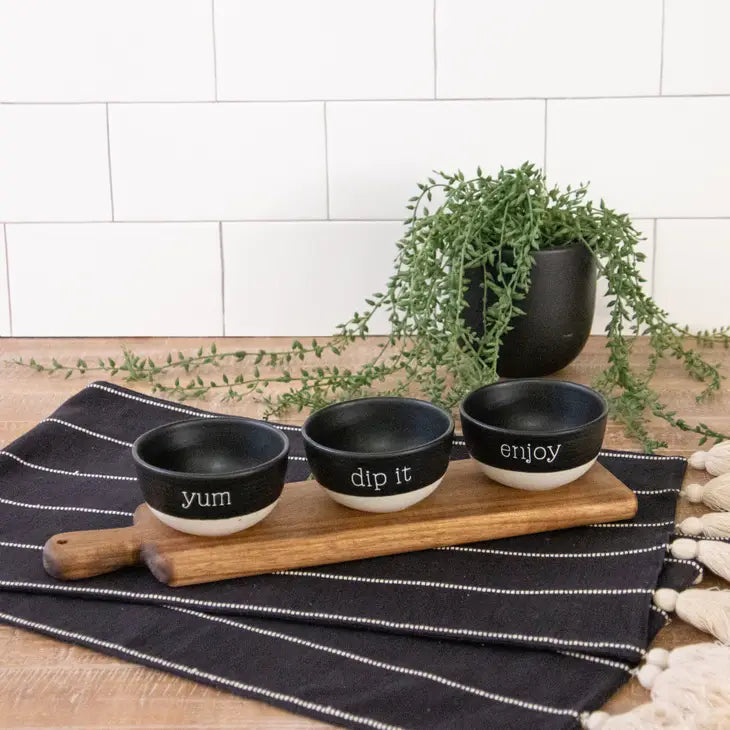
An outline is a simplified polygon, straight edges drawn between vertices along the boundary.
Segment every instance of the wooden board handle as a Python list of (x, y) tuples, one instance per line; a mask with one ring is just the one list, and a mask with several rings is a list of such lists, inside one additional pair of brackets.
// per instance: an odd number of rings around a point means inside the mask
[(120, 528), (70, 532), (57, 534), (46, 542), (43, 549), (43, 564), (46, 572), (57, 579), (74, 580), (108, 573), (121, 568), (139, 564), (141, 559), (142, 532), (134, 526)]

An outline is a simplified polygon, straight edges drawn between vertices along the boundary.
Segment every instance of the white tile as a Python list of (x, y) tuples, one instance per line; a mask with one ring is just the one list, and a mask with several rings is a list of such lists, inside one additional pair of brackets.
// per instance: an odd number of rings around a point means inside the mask
[(14, 332), (16, 336), (127, 336), (220, 335), (222, 331), (221, 280), (218, 227), (213, 223), (161, 224), (69, 224), (7, 225)]
[(730, 45), (728, 41), (728, 30), (730, 26), (730, 4), (725, 0), (665, 0), (664, 58), (663, 69), (663, 94), (725, 94), (730, 93)]
[(497, 171), (500, 165), (515, 166), (528, 159), (542, 163), (544, 136), (544, 101), (471, 102), (453, 101), (405, 102), (328, 103), (327, 110), (330, 198), (330, 213), (333, 218), (359, 218), (384, 219), (405, 217), (407, 201), (417, 190), (416, 185), (438, 168), (450, 173), (460, 168), (466, 174), (473, 174), (479, 165), (486, 171)]
[[(364, 299), (377, 291), (383, 291), (392, 273), (397, 243), (404, 229), (398, 222), (286, 222), (282, 223), (229, 223), (223, 225), (227, 335), (262, 335), (315, 336), (333, 334), (337, 325), (349, 319), (355, 311), (362, 312), (365, 306)], [(380, 312), (371, 323), (371, 334), (389, 332), (387, 317)]]
[(728, 284), (728, 272), (730, 268), (730, 220), (659, 220), (657, 224), (657, 237), (655, 271), (655, 298), (658, 304), (667, 311), (671, 320), (681, 325), (688, 325), (694, 329), (710, 329), (727, 325), (730, 318), (730, 288)]
[(170, 104), (110, 105), (110, 134), (115, 215), (118, 220), (188, 220), (311, 218), (326, 218), (326, 189), (323, 103), (231, 104)]
[(111, 215), (108, 168), (105, 110), (103, 105), (56, 105), (8, 106), (0, 106), (0, 220), (21, 221), (107, 220)]
[(562, 185), (590, 180), (592, 197), (596, 200), (602, 196), (609, 206), (637, 217), (702, 217), (730, 215), (730, 146), (726, 132), (730, 127), (730, 98), (676, 98), (548, 101), (547, 146), (547, 173), (551, 181)]
[(214, 98), (212, 19), (211, 0), (24, 0), (0, 0), (0, 101), (58, 101), (197, 100)]
[[(636, 263), (641, 275), (646, 281), (643, 286), (646, 293), (651, 295), (653, 286), (654, 238), (654, 221), (649, 219), (635, 219), (631, 222), (644, 239), (639, 243), (638, 250), (645, 255), (645, 261)], [(612, 298), (607, 295), (607, 283), (604, 277), (599, 277), (597, 282), (596, 305), (591, 333), (598, 335), (605, 335), (606, 327), (610, 320), (610, 310), (608, 303)]]
[(444, 0), (437, 3), (437, 96), (442, 97), (514, 97), (587, 96), (654, 94), (659, 90), (661, 47), (661, 0), (529, 0)]
[(0, 225), (0, 337), (5, 336), (9, 336), (11, 332), (9, 305), (7, 284), (6, 251), (4, 232), (4, 226)]
[(424, 0), (361, 0), (345, 2), (341, 0), (268, 0), (216, 0), (216, 26), (217, 72), (220, 99), (232, 100), (407, 98), (431, 98), (433, 94), (433, 11), (431, 2)]

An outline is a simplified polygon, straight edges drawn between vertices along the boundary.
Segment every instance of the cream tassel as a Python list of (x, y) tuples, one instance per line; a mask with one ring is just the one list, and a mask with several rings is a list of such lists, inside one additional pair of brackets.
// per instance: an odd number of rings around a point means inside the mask
[(712, 509), (719, 511), (730, 511), (730, 473), (726, 473), (711, 479), (706, 484), (689, 484), (679, 493), (693, 503), (703, 503)]
[(725, 473), (730, 472), (730, 441), (725, 441), (716, 444), (708, 451), (698, 451), (691, 455), (689, 459), (689, 464), (693, 469), (704, 470), (714, 476), (718, 476)]
[(708, 513), (699, 517), (691, 517), (687, 518), (677, 525), (679, 529), (682, 533), (692, 536), (704, 535), (710, 537), (730, 537), (730, 513)]
[(730, 590), (720, 590), (688, 589), (680, 592), (667, 588), (662, 588), (655, 591), (654, 596), (654, 605), (663, 610), (676, 613), (679, 618), (701, 630), (714, 636), (725, 644), (730, 643)]
[(730, 683), (726, 680), (730, 672), (730, 648), (720, 644), (706, 643), (681, 647), (670, 652), (662, 649), (649, 650), (645, 658), (645, 663), (637, 673), (638, 681), (651, 692), (652, 702), (638, 707), (627, 713), (612, 716), (600, 711), (582, 716), (583, 727), (589, 730), (650, 730), (655, 727), (676, 730), (721, 730), (730, 726)]
[(681, 538), (671, 542), (670, 551), (675, 558), (698, 561), (714, 573), (727, 581), (730, 581), (730, 543), (725, 543), (720, 541), (702, 540), (697, 541), (685, 538)]

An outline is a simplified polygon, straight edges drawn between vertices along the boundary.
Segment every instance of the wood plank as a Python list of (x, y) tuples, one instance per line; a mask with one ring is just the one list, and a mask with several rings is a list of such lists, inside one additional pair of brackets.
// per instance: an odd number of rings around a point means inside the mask
[[(134, 665), (15, 628), (0, 625), (0, 726), (18, 728), (158, 728), (168, 730), (179, 728), (277, 728), (282, 730), (326, 727), (321, 723), (151, 669)], [(83, 386), (104, 376), (93, 373), (64, 380), (60, 376), (49, 377), (12, 366), (0, 365), (0, 444), (7, 444), (30, 428)], [(210, 343), (210, 339), (188, 338), (0, 339), (0, 359), (55, 356), (66, 361), (119, 354), (122, 343), (161, 362), (170, 350), (191, 352)], [(678, 415), (690, 421), (702, 421), (730, 434), (730, 397), (727, 389), (701, 405), (693, 400), (700, 387), (685, 376), (678, 362), (663, 363), (654, 383), (665, 399), (677, 407)], [(592, 337), (578, 360), (557, 375), (561, 378), (589, 384), (606, 366), (605, 337)], [(658, 635), (655, 645), (670, 648), (707, 640), (706, 636), (676, 618)], [(632, 678), (607, 704), (606, 710), (619, 713), (648, 700), (648, 693)], [(688, 455), (696, 449), (696, 437), (652, 422), (651, 430), (671, 444), (666, 453)], [(219, 349), (284, 349), (290, 338), (216, 338)], [(261, 415), (262, 407), (255, 402), (223, 403), (211, 398), (201, 406), (215, 411), (254, 417)], [(605, 441), (606, 448), (633, 449), (637, 447), (618, 424), (609, 423)], [(375, 339), (356, 343), (346, 353), (342, 366), (353, 367), (374, 350)], [(677, 519), (700, 515), (707, 510), (680, 500)], [(719, 347), (710, 353), (712, 361), (730, 368), (730, 351)], [(707, 474), (689, 469), (685, 482), (707, 481)], [(637, 359), (646, 356), (647, 346), (641, 341), (636, 346)], [(306, 414), (293, 413), (286, 421), (301, 424)], [(701, 587), (720, 585), (718, 580), (706, 578)], [(141, 383), (133, 387), (148, 393), (150, 387)]]
[(274, 511), (266, 520), (244, 531), (226, 537), (206, 538), (180, 533), (160, 523), (144, 503), (135, 510), (133, 527), (63, 533), (49, 538), (42, 554), (47, 571), (56, 578), (70, 580), (98, 575), (137, 563), (142, 557), (157, 579), (172, 586), (191, 585), (278, 571), (369, 558), (572, 527), (587, 524), (627, 519), (635, 515), (638, 504), (634, 493), (598, 463), (576, 481), (561, 488), (532, 492), (503, 487), (485, 476), (473, 460), (452, 461), (438, 489), (430, 497), (402, 512), (372, 514), (349, 509), (331, 500), (313, 479), (286, 485)]

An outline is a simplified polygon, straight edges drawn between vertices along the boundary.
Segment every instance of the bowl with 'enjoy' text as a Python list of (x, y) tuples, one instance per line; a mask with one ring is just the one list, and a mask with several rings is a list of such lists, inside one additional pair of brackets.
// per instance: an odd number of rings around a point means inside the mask
[(595, 462), (602, 444), (607, 420), (607, 403), (601, 394), (586, 386), (570, 382), (551, 379), (517, 379), (502, 381), (477, 389), (466, 396), (460, 406), (462, 428), (469, 453), (491, 479), (507, 486), (528, 490), (547, 490), (570, 483), (588, 471)]

